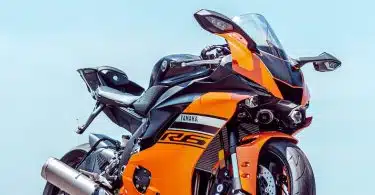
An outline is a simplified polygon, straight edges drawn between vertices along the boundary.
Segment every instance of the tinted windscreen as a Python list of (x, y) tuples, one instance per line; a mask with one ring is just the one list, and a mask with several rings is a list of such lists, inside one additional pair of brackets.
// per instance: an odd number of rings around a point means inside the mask
[(287, 60), (288, 59), (287, 55), (273, 30), (267, 21), (262, 15), (258, 14), (252, 14), (254, 13), (233, 17), (233, 21), (241, 27), (251, 38), (257, 45), (258, 49), (278, 57), (282, 59)]
[(257, 45), (257, 48), (263, 53), (259, 56), (270, 71), (274, 77), (287, 83), (294, 86), (301, 86), (303, 85), (301, 72), (292, 70), (292, 66), (291, 65), (287, 54), (283, 48), (279, 40), (271, 27), (265, 18), (265, 17), (259, 14), (246, 14), (244, 15), (233, 17), (233, 21), (241, 27), (254, 41)]

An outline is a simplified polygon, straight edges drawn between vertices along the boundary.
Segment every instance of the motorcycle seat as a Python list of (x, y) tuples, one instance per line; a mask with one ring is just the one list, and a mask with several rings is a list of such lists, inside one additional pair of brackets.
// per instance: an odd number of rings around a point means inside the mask
[(95, 95), (98, 101), (111, 105), (123, 106), (127, 107), (133, 104), (140, 96), (137, 96), (129, 93), (125, 93), (110, 87), (105, 86), (101, 86), (97, 88)]

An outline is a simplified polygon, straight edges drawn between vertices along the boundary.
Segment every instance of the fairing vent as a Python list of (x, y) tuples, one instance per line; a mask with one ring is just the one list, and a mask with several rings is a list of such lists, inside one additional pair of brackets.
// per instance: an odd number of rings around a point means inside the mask
[(274, 79), (284, 98), (285, 99), (291, 101), (296, 104), (301, 104), (303, 93), (303, 88), (299, 88), (299, 87), (294, 88), (276, 79)]
[[(217, 134), (207, 148), (200, 158), (196, 166), (196, 169), (208, 172), (211, 172), (213, 167), (218, 160), (218, 153), (221, 149), (220, 136), (221, 135)], [(247, 135), (259, 133), (259, 126), (252, 124), (247, 124), (243, 123), (239, 126), (242, 127), (239, 131), (240, 138), (242, 138)], [(223, 136), (225, 153), (227, 153), (228, 149), (228, 139), (227, 130), (225, 127), (222, 131)]]

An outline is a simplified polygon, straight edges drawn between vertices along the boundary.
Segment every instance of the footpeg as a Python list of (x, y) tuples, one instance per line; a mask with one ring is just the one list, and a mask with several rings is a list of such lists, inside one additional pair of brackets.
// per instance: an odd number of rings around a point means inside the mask
[(112, 189), (112, 186), (106, 178), (99, 174), (98, 173), (90, 172), (80, 169), (80, 173), (81, 172), (87, 176), (88, 176), (96, 182), (100, 183), (105, 186), (111, 189)]

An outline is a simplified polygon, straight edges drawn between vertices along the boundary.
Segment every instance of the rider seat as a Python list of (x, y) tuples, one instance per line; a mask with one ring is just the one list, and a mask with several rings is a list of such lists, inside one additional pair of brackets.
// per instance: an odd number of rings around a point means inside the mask
[(129, 93), (125, 93), (113, 88), (105, 86), (99, 86), (96, 91), (96, 98), (102, 102), (107, 103), (112, 105), (116, 105), (123, 106), (127, 107), (134, 103), (140, 96), (137, 96)]

